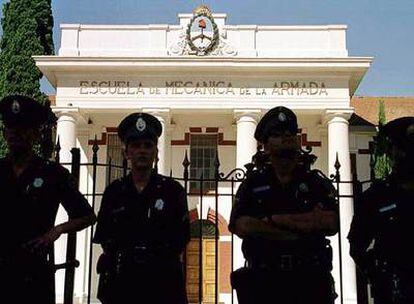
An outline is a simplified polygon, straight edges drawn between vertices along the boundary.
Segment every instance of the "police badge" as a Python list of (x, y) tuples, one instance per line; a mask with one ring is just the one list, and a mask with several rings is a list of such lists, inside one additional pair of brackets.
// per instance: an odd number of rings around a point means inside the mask
[(188, 45), (193, 53), (196, 55), (201, 56), (207, 55), (213, 51), (218, 45), (219, 39), (219, 33), (217, 25), (215, 22), (210, 9), (205, 5), (201, 5), (195, 9), (193, 13), (193, 17), (190, 22), (187, 28), (186, 37)]
[(136, 123), (136, 127), (139, 132), (143, 132), (146, 128), (146, 123), (144, 119), (140, 117), (141, 118), (138, 118)]
[(164, 201), (161, 199), (157, 199), (157, 200), (154, 207), (156, 207), (154, 208), (160, 211), (163, 210), (164, 206)]
[(13, 114), (16, 114), (20, 113), (21, 108), (19, 103), (16, 99), (15, 102), (14, 100), (11, 106), (11, 110)]
[(33, 182), (33, 186), (36, 188), (38, 188), (42, 187), (42, 186), (44, 182), (44, 180), (40, 177), (36, 177), (38, 178), (35, 178)]
[(279, 112), (278, 119), (280, 122), (285, 122), (287, 119), (286, 115), (282, 112), (280, 114)]
[(298, 188), (300, 192), (305, 193), (309, 192), (309, 188), (307, 184), (302, 182), (302, 183), (299, 184)]

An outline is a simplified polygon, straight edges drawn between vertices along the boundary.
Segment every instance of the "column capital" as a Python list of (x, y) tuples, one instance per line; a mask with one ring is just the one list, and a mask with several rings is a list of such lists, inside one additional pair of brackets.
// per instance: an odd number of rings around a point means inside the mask
[(262, 115), (262, 111), (259, 109), (235, 109), (233, 112), (235, 119), (238, 121), (244, 117), (249, 118), (253, 120), (257, 123), (260, 119)]
[(340, 121), (344, 121), (344, 120), (348, 121), (351, 116), (355, 111), (354, 112), (354, 108), (346, 108), (342, 109), (326, 109), (324, 117), (324, 124), (327, 124), (334, 120)]
[(79, 123), (83, 125), (87, 125), (88, 121), (88, 119), (84, 117), (79, 108), (75, 107), (52, 107), (52, 110), (58, 119), (58, 121), (65, 117), (70, 117), (74, 122)]
[(52, 107), (53, 114), (54, 113), (55, 113), (57, 117), (64, 116), (62, 115), (73, 116), (74, 118), (78, 118), (81, 115), (80, 112), (79, 108), (75, 107)]

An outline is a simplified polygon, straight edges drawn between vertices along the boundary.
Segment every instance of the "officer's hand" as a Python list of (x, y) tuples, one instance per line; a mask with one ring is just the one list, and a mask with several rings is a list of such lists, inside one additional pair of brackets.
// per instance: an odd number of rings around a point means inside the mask
[(24, 249), (25, 248), (32, 252), (37, 253), (41, 253), (48, 249), (56, 240), (60, 237), (61, 233), (58, 227), (54, 227), (48, 232), (42, 236), (28, 242), (24, 245)]
[(268, 217), (264, 217), (260, 219), (262, 220), (262, 221), (268, 224), (274, 225), (273, 221)]
[[(283, 237), (282, 237), (279, 235), (277, 239), (282, 240), (295, 240), (299, 239), (299, 235), (298, 234), (291, 231), (285, 230), (283, 230)], [(272, 226), (276, 228), (273, 221), (268, 217), (263, 217), (265, 218), (261, 218), (262, 221), (268, 223), (266, 224), (271, 224)]]
[(323, 215), (323, 213), (324, 209), (322, 204), (320, 203), (319, 203), (313, 208), (312, 213), (314, 217), (314, 220), (319, 221)]
[(307, 220), (308, 225), (305, 225), (307, 229), (306, 233), (307, 232), (313, 232), (313, 231), (321, 229), (324, 215), (323, 205), (319, 202), (312, 210), (309, 214), (309, 216)]

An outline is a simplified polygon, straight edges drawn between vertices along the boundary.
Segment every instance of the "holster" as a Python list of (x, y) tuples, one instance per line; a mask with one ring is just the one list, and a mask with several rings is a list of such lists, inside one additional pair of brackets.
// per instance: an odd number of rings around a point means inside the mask
[(109, 255), (105, 253), (102, 253), (99, 257), (97, 263), (96, 269), (98, 274), (102, 274), (102, 273), (110, 271), (111, 267), (111, 259)]
[(244, 267), (243, 267), (236, 270), (231, 273), (230, 278), (232, 288), (237, 290), (245, 288), (247, 286), (252, 285), (250, 284), (252, 281), (254, 276), (253, 274), (254, 270), (252, 268)]
[(37, 255), (28, 251), (24, 250), (15, 250), (11, 256), (5, 257), (0, 258), (0, 267), (6, 271), (11, 270), (13, 274), (17, 276), (24, 277), (26, 281), (36, 281), (40, 279), (47, 278), (54, 275), (54, 269), (52, 264), (48, 261), (46, 256)]
[(103, 303), (110, 303), (111, 293), (114, 289), (113, 283), (114, 285), (115, 271), (114, 264), (112, 256), (106, 253), (100, 254), (97, 264), (97, 272), (99, 275), (99, 280), (97, 292), (97, 298)]
[(245, 267), (243, 267), (236, 270), (231, 273), (230, 278), (232, 288), (236, 290), (238, 301), (239, 304), (248, 304), (253, 303), (253, 299), (255, 296), (255, 289), (254, 284), (258, 282), (256, 282), (257, 275), (258, 277), (257, 269)]

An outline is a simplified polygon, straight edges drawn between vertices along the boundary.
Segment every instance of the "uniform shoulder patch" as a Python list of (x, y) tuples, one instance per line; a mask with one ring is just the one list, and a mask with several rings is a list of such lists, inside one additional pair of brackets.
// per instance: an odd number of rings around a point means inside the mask
[(115, 189), (120, 188), (127, 184), (128, 182), (127, 178), (125, 177), (121, 177), (112, 181), (107, 187), (107, 188), (111, 189)]
[(310, 171), (310, 173), (311, 175), (317, 177), (317, 178), (328, 179), (329, 181), (329, 178), (321, 171), (317, 169), (314, 169)]
[(66, 168), (59, 164), (54, 161), (48, 160), (44, 160), (43, 165), (47, 168), (52, 170), (59, 174), (64, 174), (70, 172)]
[(261, 170), (256, 170), (246, 177), (245, 181), (249, 183), (250, 184), (251, 183), (255, 185), (265, 184), (268, 183), (269, 177), (268, 179), (269, 173), (269, 171), (265, 169), (259, 169)]
[(391, 186), (391, 184), (386, 181), (374, 181), (369, 188), (365, 191), (361, 195), (364, 199), (371, 200), (371, 198), (379, 198), (379, 197), (383, 198), (387, 196), (390, 190), (392, 191)]
[(327, 177), (324, 173), (319, 170), (315, 170), (317, 169), (309, 171), (308, 179), (309, 178), (314, 181), (314, 182), (319, 183), (325, 186), (333, 186), (332, 180)]
[(173, 178), (168, 176), (160, 175), (158, 175), (158, 180), (161, 185), (167, 186), (176, 187), (180, 189), (184, 189), (181, 183)]
[(371, 188), (379, 188), (377, 189), (388, 188), (390, 185), (390, 183), (386, 181), (382, 180), (374, 180), (372, 183)]

